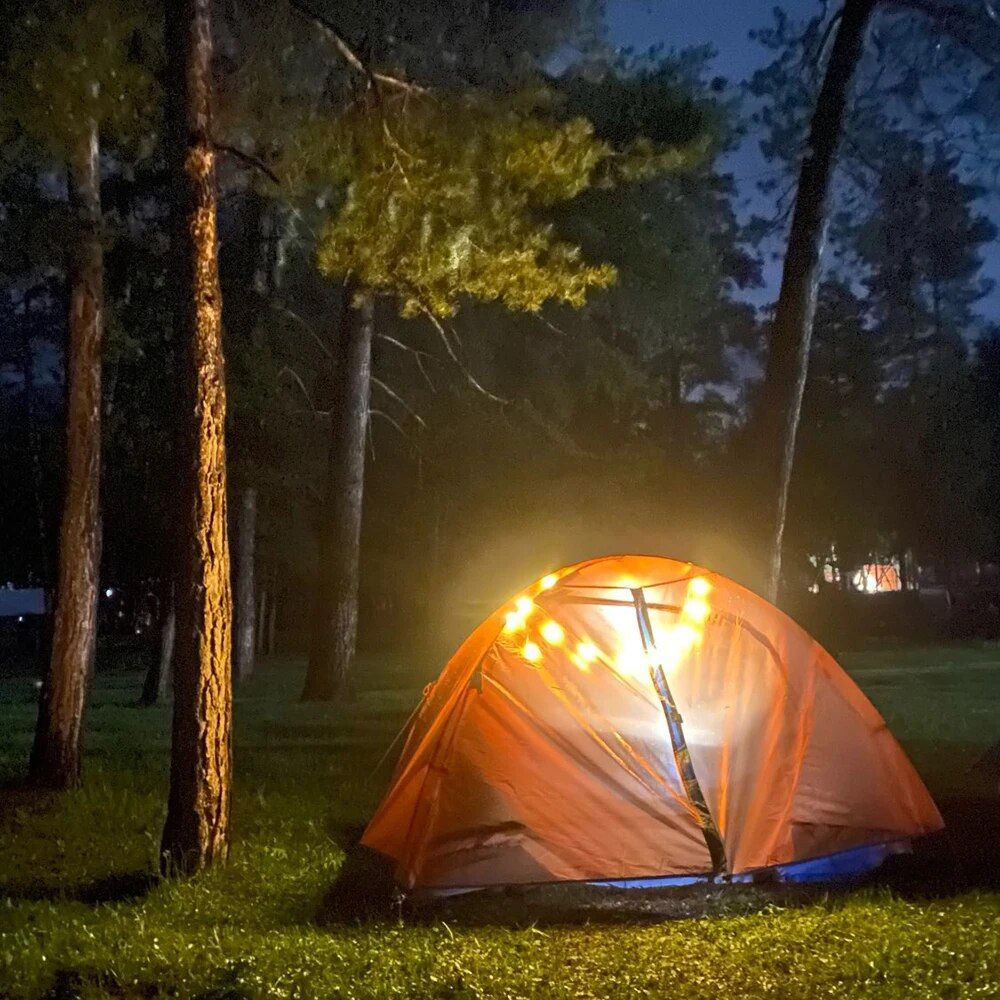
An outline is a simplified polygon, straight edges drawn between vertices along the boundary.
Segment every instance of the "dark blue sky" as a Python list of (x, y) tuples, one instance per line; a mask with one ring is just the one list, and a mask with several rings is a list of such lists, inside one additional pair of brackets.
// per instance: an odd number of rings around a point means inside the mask
[[(750, 30), (771, 24), (773, 7), (780, 5), (796, 19), (808, 17), (819, 9), (818, 0), (607, 0), (607, 20), (612, 41), (642, 51), (657, 43), (677, 49), (707, 43), (717, 50), (713, 71), (735, 83), (745, 79), (768, 60), (768, 52), (748, 37)], [(769, 168), (760, 156), (757, 140), (751, 134), (739, 150), (728, 158), (725, 166), (739, 182), (741, 214), (767, 211), (768, 203), (755, 191), (755, 183)], [(984, 249), (984, 274), (994, 279), (997, 285), (992, 295), (980, 303), (979, 310), (987, 320), (1000, 321), (1000, 246), (994, 243)], [(781, 263), (768, 262), (766, 266), (767, 288), (754, 300), (764, 302), (775, 298)], [(987, 212), (1000, 224), (1000, 205), (995, 198), (992, 205), (982, 205), (980, 210)]]

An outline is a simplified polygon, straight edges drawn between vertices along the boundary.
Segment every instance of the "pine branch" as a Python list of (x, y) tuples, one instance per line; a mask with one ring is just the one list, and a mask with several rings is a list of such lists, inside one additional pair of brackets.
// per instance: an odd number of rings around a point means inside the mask
[[(935, 0), (887, 0), (891, 5), (923, 15), (937, 28), (945, 32), (987, 66), (1000, 68), (1000, 27), (995, 29), (988, 39), (982, 28), (985, 22), (970, 7), (960, 4), (935, 2)], [(984, 10), (994, 25), (998, 24), (996, 13), (989, 3), (984, 3)]]

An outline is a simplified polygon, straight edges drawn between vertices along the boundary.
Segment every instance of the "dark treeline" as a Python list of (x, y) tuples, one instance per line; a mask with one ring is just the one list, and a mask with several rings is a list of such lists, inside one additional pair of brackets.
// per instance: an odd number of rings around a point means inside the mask
[[(864, 562), (891, 560), (946, 582), (999, 554), (1000, 332), (987, 322), (982, 257), (997, 235), (989, 219), (997, 98), (990, 17), (977, 4), (851, 3), (798, 25), (781, 14), (758, 35), (772, 59), (745, 87), (715, 75), (710, 49), (623, 55), (610, 49), (599, 8), (582, 0), (499, 4), (228, 3), (211, 9), (213, 127), (203, 135), (179, 104), (181, 25), (165, 35), (158, 8), (127, 0), (91, 0), (70, 12), (53, 3), (16, 17), (2, 53), (5, 104), (0, 116), (0, 414), (0, 580), (43, 588), (77, 634), (61, 636), (58, 611), (51, 656), (84, 683), (93, 658), (93, 607), (108, 587), (141, 608), (127, 620), (178, 652), (151, 640), (147, 703), (167, 692), (171, 661), (202, 664), (215, 601), (228, 618), (211, 655), (228, 657), (230, 621), (236, 681), (274, 644), (309, 655), (305, 698), (333, 698), (349, 688), (356, 643), (375, 650), (441, 646), (527, 581), (578, 558), (619, 551), (649, 551), (697, 561), (766, 591), (777, 569), (792, 603), (832, 563), (847, 573)], [(192, 180), (192, 156), (215, 159), (225, 398), (212, 401), (214, 355), (191, 353), (207, 320), (185, 297), (216, 255), (197, 230), (210, 213), (211, 170)], [(772, 169), (762, 186), (776, 217), (746, 219), (724, 157), (754, 129)], [(784, 251), (791, 220), (791, 247), (777, 309), (761, 308), (767, 254)], [(202, 256), (179, 268), (183, 226), (173, 204)], [(50, 71), (82, 47), (94, 55), (71, 73)], [(207, 504), (218, 538), (198, 535)], [(193, 3), (191, 24), (207, 24), (208, 4)], [(211, 428), (225, 408), (225, 453)], [(227, 531), (233, 578), (221, 585)], [(209, 281), (194, 302), (217, 307)], [(210, 52), (193, 48), (187, 55), (204, 69)], [(89, 384), (92, 412), (73, 393)]]

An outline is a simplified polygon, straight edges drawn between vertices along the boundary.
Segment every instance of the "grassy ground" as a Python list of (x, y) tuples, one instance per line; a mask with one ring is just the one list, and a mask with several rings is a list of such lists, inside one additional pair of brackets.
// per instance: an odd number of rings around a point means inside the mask
[[(162, 818), (168, 744), (168, 711), (134, 707), (142, 677), (124, 664), (99, 672), (87, 718), (86, 782), (81, 791), (43, 800), (18, 790), (34, 715), (35, 688), (25, 676), (0, 680), (0, 784), (0, 998), (195, 997), (218, 1000), (265, 997), (690, 997), (769, 996), (1000, 997), (1000, 892), (976, 886), (978, 873), (966, 871), (962, 886), (916, 896), (878, 887), (793, 901), (777, 895), (755, 913), (718, 897), (711, 916), (666, 922), (599, 921), (514, 927), (441, 921), (321, 927), (314, 916), (341, 863), (346, 832), (364, 822), (387, 777), (374, 766), (428, 679), (428, 668), (369, 661), (356, 703), (343, 710), (297, 704), (300, 670), (294, 663), (269, 663), (237, 697), (235, 840), (229, 866), (196, 879), (158, 884), (150, 877)], [(967, 767), (1000, 733), (1000, 649), (961, 648), (887, 650), (844, 657), (848, 667), (888, 720), (939, 798), (968, 807), (960, 837), (982, 834), (994, 848), (997, 840)]]

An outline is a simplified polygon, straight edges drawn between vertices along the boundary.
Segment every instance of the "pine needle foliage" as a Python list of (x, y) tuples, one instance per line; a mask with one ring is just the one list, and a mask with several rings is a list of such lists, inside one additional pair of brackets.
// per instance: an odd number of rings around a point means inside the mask
[[(403, 317), (425, 314), (443, 318), (454, 314), (463, 295), (518, 311), (537, 312), (547, 300), (580, 307), (591, 290), (606, 288), (617, 279), (613, 265), (585, 261), (579, 247), (561, 238), (547, 213), (588, 189), (640, 171), (678, 168), (700, 155), (694, 147), (655, 153), (646, 145), (624, 152), (597, 138), (590, 122), (584, 117), (562, 118), (547, 113), (553, 102), (545, 92), (503, 99), (478, 93), (436, 93), (354, 108), (310, 137), (311, 153), (342, 196), (321, 229), (316, 259), (321, 273), (397, 297)], [(308, 156), (294, 167), (302, 173)]]
[(80, 140), (94, 122), (104, 135), (119, 141), (135, 141), (155, 113), (159, 92), (155, 81), (156, 43), (152, 13), (138, 0), (90, 0), (70, 5), (49, 1), (32, 5), (7, 28), (6, 56), (0, 69), (0, 141), (23, 138), (54, 156), (62, 156)]

